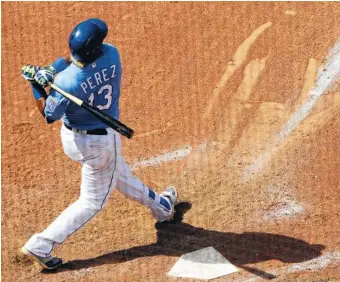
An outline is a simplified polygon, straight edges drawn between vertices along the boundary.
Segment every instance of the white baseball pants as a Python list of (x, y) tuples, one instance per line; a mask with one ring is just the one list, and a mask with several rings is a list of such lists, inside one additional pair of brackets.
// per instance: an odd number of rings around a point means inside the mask
[(112, 129), (107, 129), (108, 135), (89, 135), (82, 133), (78, 133), (62, 126), (61, 131), (62, 142), (65, 154), (72, 159), (81, 163), (82, 169), (82, 176), (80, 194), (79, 199), (63, 211), (43, 232), (33, 235), (24, 246), (27, 250), (41, 257), (48, 257), (56, 246), (63, 243), (65, 239), (83, 226), (95, 216), (105, 205), (114, 187), (116, 187), (125, 196), (146, 206), (150, 209), (152, 215), (158, 221), (163, 221), (168, 220), (173, 208), (167, 199), (163, 198), (143, 184), (138, 178), (133, 176), (129, 168), (121, 154), (121, 144), (120, 135)]

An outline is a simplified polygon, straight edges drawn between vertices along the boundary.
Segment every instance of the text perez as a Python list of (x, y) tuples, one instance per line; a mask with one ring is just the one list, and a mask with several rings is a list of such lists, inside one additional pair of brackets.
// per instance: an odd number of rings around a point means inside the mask
[(89, 90), (93, 90), (95, 87), (100, 85), (107, 81), (116, 76), (115, 73), (115, 65), (113, 65), (108, 69), (109, 68), (102, 69), (102, 70), (95, 73), (94, 74), (93, 76), (87, 78), (86, 81), (85, 81), (81, 83), (81, 87), (86, 95), (88, 89)]

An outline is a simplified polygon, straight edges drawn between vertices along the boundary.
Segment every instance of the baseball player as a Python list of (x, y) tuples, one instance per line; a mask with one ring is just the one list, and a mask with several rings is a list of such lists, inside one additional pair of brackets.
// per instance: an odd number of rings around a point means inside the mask
[(51, 89), (48, 96), (44, 88), (53, 82), (64, 90), (96, 107), (117, 120), (119, 116), (119, 105), (120, 87), (122, 72), (119, 52), (115, 46), (103, 43), (108, 31), (106, 23), (99, 19), (88, 19), (75, 27), (69, 37), (70, 59), (59, 58), (52, 65), (42, 68), (31, 65), (25, 65), (22, 69), (22, 76), (31, 83), (32, 88), (37, 107), (48, 123), (61, 119), (63, 123), (61, 130), (61, 136), (64, 152), (67, 156), (81, 164), (82, 171), (80, 193), (78, 200), (65, 209), (45, 230), (32, 236), (22, 248), (21, 252), (26, 255), (41, 269), (54, 269), (62, 264), (62, 259), (50, 255), (56, 246), (63, 243), (66, 238), (78, 230), (100, 212), (106, 203), (115, 186), (123, 195), (148, 207), (155, 219), (159, 222), (167, 221), (173, 218), (177, 194), (174, 187), (168, 187), (163, 193), (158, 194), (146, 186), (137, 178), (133, 176), (121, 153), (121, 142), (120, 135), (84, 109), (71, 102), (55, 90)]

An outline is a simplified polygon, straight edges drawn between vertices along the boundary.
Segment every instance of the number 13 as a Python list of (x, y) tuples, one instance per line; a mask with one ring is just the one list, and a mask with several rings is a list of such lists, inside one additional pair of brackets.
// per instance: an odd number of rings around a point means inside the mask
[[(104, 105), (97, 105), (97, 108), (100, 110), (105, 110), (110, 108), (112, 101), (112, 85), (108, 84), (105, 84), (107, 85), (102, 86), (98, 92), (97, 95), (102, 95), (105, 90), (107, 90), (107, 92), (105, 96), (104, 97), (107, 101), (108, 102)], [(91, 106), (93, 106), (95, 97), (95, 95), (93, 92), (88, 99)]]

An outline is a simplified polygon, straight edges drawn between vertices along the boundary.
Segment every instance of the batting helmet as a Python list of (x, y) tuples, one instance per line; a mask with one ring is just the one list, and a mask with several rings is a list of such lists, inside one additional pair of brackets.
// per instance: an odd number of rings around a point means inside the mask
[(108, 31), (108, 27), (106, 23), (102, 20), (97, 18), (89, 18), (91, 19), (86, 20), (95, 24), (100, 28), (103, 38), (104, 40), (107, 35)]
[(82, 22), (75, 27), (71, 33), (69, 39), (69, 45), (71, 53), (73, 58), (79, 62), (87, 64), (91, 62), (101, 55), (101, 46), (105, 37), (106, 37), (108, 29), (106, 24), (102, 21), (98, 19), (89, 19), (89, 20)]

